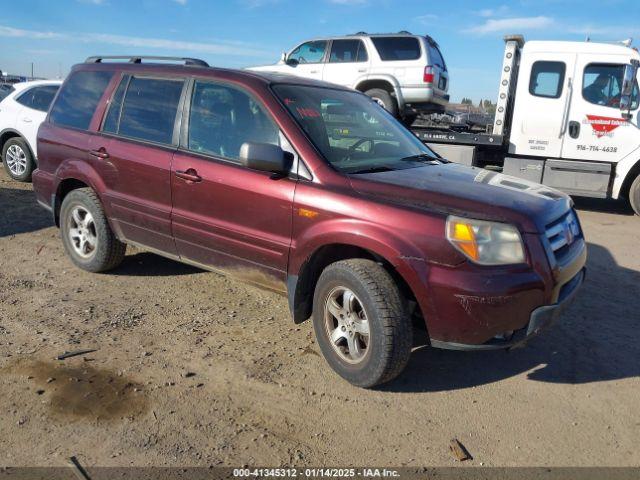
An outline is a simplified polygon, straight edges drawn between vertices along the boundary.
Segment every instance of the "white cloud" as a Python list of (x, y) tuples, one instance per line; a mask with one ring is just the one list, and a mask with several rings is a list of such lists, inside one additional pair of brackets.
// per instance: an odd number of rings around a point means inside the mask
[(180, 41), (156, 38), (136, 37), (108, 34), (69, 32), (62, 33), (54, 32), (42, 32), (31, 30), (18, 29), (0, 25), (0, 37), (25, 38), (37, 40), (44, 39), (58, 39), (78, 41), (86, 43), (99, 43), (127, 47), (144, 48), (168, 51), (186, 51), (204, 53), (215, 55), (227, 55), (249, 57), (267, 56), (272, 53), (246, 43), (229, 41), (203, 42)]
[(497, 19), (489, 19), (477, 26), (467, 29), (466, 32), (479, 34), (481, 35), (491, 33), (517, 33), (523, 31), (549, 28), (555, 23), (552, 18), (544, 16), (537, 16), (535, 17), (520, 17)]
[(44, 39), (59, 38), (63, 35), (53, 32), (45, 32), (26, 30), (9, 27), (0, 25), (0, 37), (19, 37), (35, 39)]
[(498, 16), (503, 16), (507, 14), (509, 10), (509, 6), (503, 5), (496, 8), (490, 8), (482, 9), (476, 12), (477, 15), (481, 17), (486, 18)]
[(183, 6), (187, 4), (187, 0), (174, 0), (174, 2), (179, 3), (177, 4), (183, 5)]
[(414, 18), (416, 21), (424, 25), (430, 25), (434, 23), (439, 18), (438, 15), (432, 14), (424, 14), (426, 15), (421, 15)]

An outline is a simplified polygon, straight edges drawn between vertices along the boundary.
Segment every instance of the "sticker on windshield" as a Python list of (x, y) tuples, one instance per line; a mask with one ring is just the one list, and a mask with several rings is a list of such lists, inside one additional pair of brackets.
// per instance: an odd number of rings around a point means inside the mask
[(296, 109), (299, 115), (303, 118), (317, 118), (321, 116), (321, 114), (316, 110), (312, 108), (297, 107)]
[(583, 120), (583, 124), (592, 126), (593, 133), (597, 138), (606, 137), (612, 137), (615, 129), (622, 126), (628, 126), (629, 124), (627, 120), (620, 118), (607, 117), (596, 115), (586, 115), (587, 119)]

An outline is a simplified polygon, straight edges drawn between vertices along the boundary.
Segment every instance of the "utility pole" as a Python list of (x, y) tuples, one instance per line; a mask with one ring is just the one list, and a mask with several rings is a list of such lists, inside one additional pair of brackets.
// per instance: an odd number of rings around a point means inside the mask
[(31, 62), (31, 77), (32, 81), (34, 77), (34, 64), (35, 63)]

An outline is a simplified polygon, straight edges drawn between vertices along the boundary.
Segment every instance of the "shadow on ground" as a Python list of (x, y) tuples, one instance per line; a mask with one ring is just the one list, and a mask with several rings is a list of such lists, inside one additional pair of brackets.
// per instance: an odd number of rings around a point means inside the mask
[(148, 252), (142, 252), (133, 254), (127, 254), (122, 264), (117, 268), (108, 272), (108, 275), (129, 276), (143, 276), (141, 277), (162, 276), (188, 275), (205, 272), (204, 270)]
[(635, 214), (629, 203), (626, 199), (615, 200), (611, 199), (601, 199), (581, 197), (573, 197), (575, 206), (578, 211), (588, 211), (608, 213), (628, 216), (632, 216)]
[(426, 335), (423, 339), (423, 344), (414, 351), (407, 369), (398, 379), (382, 388), (387, 391), (410, 392), (445, 391), (484, 385), (512, 377), (527, 372), (527, 378), (534, 381), (569, 384), (609, 381), (640, 376), (640, 272), (619, 266), (606, 247), (590, 243), (587, 278), (575, 302), (559, 321), (523, 348), (511, 351), (469, 352), (438, 350), (426, 346)]
[(8, 188), (3, 185), (0, 188), (0, 237), (8, 237), (13, 235), (31, 232), (53, 226), (53, 221), (50, 213), (46, 210), (38, 205), (35, 195), (32, 190)]

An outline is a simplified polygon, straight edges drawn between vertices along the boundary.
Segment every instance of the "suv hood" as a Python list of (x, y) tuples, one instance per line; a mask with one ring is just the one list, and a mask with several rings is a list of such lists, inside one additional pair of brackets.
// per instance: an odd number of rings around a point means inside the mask
[(547, 225), (562, 215), (572, 206), (572, 202), (566, 194), (539, 184), (487, 170), (453, 163), (446, 163), (392, 171), (350, 175), (351, 185), (357, 193), (386, 200), (399, 205), (445, 214), (453, 214), (465, 217), (516, 224), (524, 233), (543, 233)]

